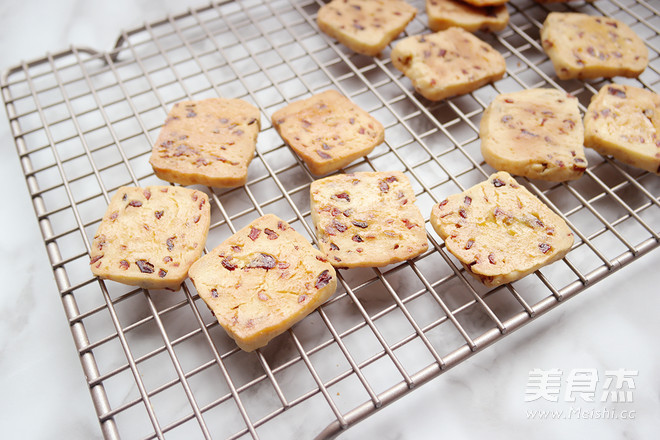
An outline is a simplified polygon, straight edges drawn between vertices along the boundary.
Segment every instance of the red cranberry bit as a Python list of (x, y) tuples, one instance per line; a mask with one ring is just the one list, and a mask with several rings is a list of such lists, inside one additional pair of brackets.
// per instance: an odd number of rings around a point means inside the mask
[(386, 193), (389, 191), (389, 186), (387, 182), (383, 180), (382, 180), (380, 181), (379, 181), (378, 185), (381, 192)]
[(385, 177), (385, 181), (389, 183), (392, 183), (398, 181), (398, 179), (394, 176), (390, 176), (386, 178)]
[(120, 268), (124, 270), (126, 270), (130, 267), (130, 263), (126, 260), (120, 260), (119, 265)]
[(462, 208), (460, 208), (458, 212), (459, 216), (463, 218), (467, 218), (467, 214), (465, 210)]
[(259, 236), (261, 232), (261, 230), (257, 228), (252, 227), (248, 236), (252, 241), (255, 241)]
[(226, 269), (230, 271), (232, 271), (236, 269), (237, 267), (237, 265), (233, 263), (230, 262), (230, 258), (224, 258), (221, 262), (222, 266)]
[(171, 256), (166, 256), (163, 258), (163, 262), (166, 264), (173, 261), (173, 260)]
[(234, 245), (232, 245), (231, 248), (233, 252), (241, 252), (242, 250), (242, 246)]
[(324, 263), (328, 261), (326, 258), (319, 256), (314, 257), (319, 261), (324, 262)]
[(160, 269), (158, 274), (160, 278), (164, 278), (167, 274), (167, 271), (161, 268), (162, 269)]
[(278, 221), (278, 226), (277, 224), (278, 229), (283, 231), (287, 229), (286, 228), (283, 223), (282, 221)]
[(198, 199), (198, 193), (194, 192), (196, 193), (193, 193), (191, 197), (193, 201), (197, 201)]
[(195, 224), (198, 223), (201, 217), (200, 215), (197, 215), (193, 217), (193, 220)]
[(105, 255), (100, 255), (96, 256), (91, 259), (89, 264), (91, 265), (95, 263), (101, 259)]
[(137, 200), (133, 200), (128, 203), (128, 206), (135, 207), (140, 207), (142, 206), (142, 202)]
[(471, 197), (467, 196), (465, 196), (464, 202), (466, 206), (470, 206), (472, 201)]
[(363, 229), (368, 227), (368, 223), (367, 223), (363, 221), (352, 221), (351, 223), (357, 227), (362, 228), (364, 228)]
[(274, 268), (276, 265), (276, 261), (274, 256), (268, 254), (260, 253), (258, 257), (255, 258), (245, 267), (250, 268), (255, 268), (266, 269), (266, 270)]
[(248, 123), (247, 125), (251, 125), (255, 123), (257, 120), (256, 118), (252, 118)]
[(277, 264), (278, 269), (284, 270), (290, 267), (290, 265), (289, 263), (281, 262)]
[(156, 218), (156, 219), (160, 219), (163, 216), (164, 212), (165, 211), (161, 210), (159, 211), (155, 211), (154, 214)]
[(124, 193), (122, 197), (122, 201), (126, 201), (128, 196), (127, 197), (127, 193)]
[(331, 223), (331, 226), (339, 232), (343, 232), (346, 231), (347, 228), (348, 227), (343, 224), (339, 222), (335, 219), (333, 219)]
[(356, 234), (352, 237), (352, 240), (359, 243), (364, 241), (360, 235)]
[(402, 221), (406, 226), (409, 229), (411, 229), (417, 226), (418, 225), (412, 222), (408, 219), (403, 219)]
[(135, 262), (139, 269), (142, 273), (153, 273), (154, 271), (154, 265), (147, 261), (148, 260), (140, 259)]
[(168, 251), (171, 251), (174, 247), (174, 239), (177, 237), (171, 237), (166, 240), (166, 243)]
[(149, 200), (151, 196), (151, 192), (147, 189), (146, 188), (143, 192), (144, 197), (148, 200)]
[(438, 206), (440, 207), (444, 206), (448, 203), (448, 199), (444, 199), (446, 200), (441, 201)]
[(505, 186), (505, 183), (501, 180), (498, 178), (494, 178), (492, 182), (495, 187), (498, 187)]
[(514, 101), (508, 98), (506, 98), (505, 100), (504, 98), (504, 102), (509, 103), (513, 103)]
[(466, 244), (465, 247), (466, 250), (468, 250), (473, 246), (474, 242), (474, 240), (470, 239), (469, 239)]
[(298, 303), (303, 303), (307, 298), (307, 296), (305, 295), (300, 295), (298, 298)]
[(540, 243), (539, 246), (539, 248), (543, 254), (545, 254), (551, 249), (551, 245), (550, 245), (546, 243)]
[(331, 242), (329, 247), (330, 247), (331, 250), (338, 250), (340, 249), (335, 243)]
[(315, 288), (320, 289), (327, 285), (332, 280), (332, 276), (329, 274), (329, 270), (325, 270), (319, 274), (315, 283)]
[(495, 254), (491, 253), (488, 255), (488, 259), (490, 263), (491, 264), (496, 264), (496, 260), (494, 255)]
[(624, 90), (621, 90), (615, 87), (611, 86), (609, 86), (607, 90), (609, 94), (615, 96), (619, 98), (626, 98), (626, 94)]
[(210, 292), (212, 297), (214, 298), (218, 298), (218, 293), (217, 289), (213, 288), (212, 288)]
[(112, 212), (109, 218), (114, 221), (118, 216), (118, 211), (113, 211), (115, 212)]
[(320, 158), (321, 157), (323, 159), (331, 159), (332, 156), (331, 156), (323, 151), (317, 149), (316, 152)]
[(278, 238), (279, 236), (276, 232), (271, 229), (265, 227), (264, 232), (268, 237), (269, 240), (274, 240)]
[(206, 202), (206, 199), (202, 199), (198, 206), (199, 210), (202, 210), (203, 206)]
[(338, 199), (342, 199), (348, 201), (346, 202), (350, 202), (350, 197), (346, 192), (342, 192), (342, 193), (335, 194), (333, 197)]

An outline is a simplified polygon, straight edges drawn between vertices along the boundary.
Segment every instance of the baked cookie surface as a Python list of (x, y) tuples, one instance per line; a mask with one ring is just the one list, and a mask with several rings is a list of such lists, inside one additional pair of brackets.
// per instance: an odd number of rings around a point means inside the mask
[(509, 1), (507, 0), (465, 0), (465, 2), (471, 5), (478, 7), (482, 7), (497, 6), (504, 5)]
[(454, 26), (462, 28), (470, 32), (482, 31), (487, 32), (496, 32), (504, 29), (507, 25), (509, 21), (509, 14), (505, 5), (480, 7), (471, 5), (460, 0), (426, 0), (426, 10), (429, 21), (429, 28), (434, 32), (447, 29)]
[(584, 130), (578, 106), (577, 98), (555, 89), (530, 89), (522, 91), (498, 95), (484, 111), (480, 125), (481, 151), (486, 162), (495, 169), (530, 178), (552, 181), (574, 180), (582, 176), (587, 166), (583, 145), (584, 139)]
[(488, 44), (462, 28), (453, 27), (446, 30), (424, 35), (408, 37), (397, 43), (391, 54), (393, 65), (410, 79), (415, 90), (428, 99), (434, 101), (457, 95), (468, 93), (490, 82), (500, 79), (504, 74), (506, 67), (504, 57)]
[(133, 187), (121, 187), (112, 198), (92, 243), (90, 266), (93, 274), (102, 278), (126, 284), (156, 289), (164, 288), (178, 290), (187, 275), (189, 268), (202, 254), (210, 224), (210, 208), (207, 195), (203, 192), (180, 187), (164, 186), (150, 186), (145, 188)]
[(462, 263), (466, 270), (486, 285), (492, 287), (517, 280), (544, 266), (564, 257), (572, 247), (573, 235), (564, 220), (518, 183), (507, 172), (499, 172), (492, 175), (485, 181), (470, 188), (462, 193), (453, 195), (434, 206), (431, 215), (431, 223), (435, 230), (445, 242), (446, 248)]
[(583, 79), (620, 76), (635, 77), (644, 71), (648, 63), (648, 52), (642, 39), (624, 23), (612, 18), (576, 13), (551, 12), (546, 18), (540, 33), (543, 48), (551, 60), (558, 78), (563, 80), (576, 78)]
[(172, 107), (153, 148), (150, 163), (159, 178), (184, 185), (198, 184), (215, 187), (234, 187), (243, 185), (247, 178), (247, 170), (255, 151), (257, 137), (260, 129), (260, 114), (257, 108), (245, 101), (238, 99), (210, 98), (205, 100), (179, 102)]
[(317, 16), (317, 22), (320, 29), (325, 33), (357, 53), (374, 56), (378, 54), (404, 30), (407, 25), (415, 16), (417, 12), (416, 8), (402, 0), (334, 0), (320, 7)]
[(378, 267), (414, 258), (428, 249), (424, 218), (415, 203), (415, 195), (408, 179), (402, 172), (359, 172), (349, 174), (341, 174), (314, 181), (310, 187), (311, 201), (311, 215), (316, 228), (320, 250), (325, 254), (330, 263), (337, 267)]
[(271, 118), (273, 125), (284, 140), (305, 163), (313, 174), (322, 175), (335, 171), (368, 154), (384, 140), (384, 129), (381, 123), (336, 90), (328, 90), (306, 99), (294, 102), (274, 112)]
[(335, 270), (317, 249), (285, 222), (274, 215), (270, 214), (259, 218), (237, 232), (196, 262), (190, 269), (190, 276), (200, 296), (212, 311), (220, 324), (242, 350), (251, 351), (264, 346), (272, 339), (285, 331), (310, 313), (335, 293), (337, 283)]
[(648, 90), (626, 85), (610, 84), (602, 87), (597, 94), (593, 96), (584, 118), (585, 132), (584, 146), (592, 148), (604, 155), (610, 155), (624, 163), (637, 167), (656, 174), (660, 174), (660, 96)]

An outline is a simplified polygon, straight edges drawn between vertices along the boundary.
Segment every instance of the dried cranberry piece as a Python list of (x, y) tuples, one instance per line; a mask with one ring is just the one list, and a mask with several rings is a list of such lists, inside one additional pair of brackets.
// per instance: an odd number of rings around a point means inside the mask
[(488, 259), (490, 263), (491, 264), (496, 264), (495, 254), (491, 253), (488, 255)]
[(143, 192), (144, 197), (148, 200), (151, 198), (151, 192), (147, 189), (146, 188)]
[(469, 239), (466, 244), (465, 247), (466, 250), (468, 250), (473, 246), (474, 242), (474, 240), (473, 239)]
[(261, 232), (261, 230), (257, 228), (252, 227), (248, 236), (252, 241), (255, 241), (259, 236)]
[(168, 251), (171, 251), (174, 247), (174, 239), (177, 237), (171, 237), (166, 240), (166, 243)]
[(338, 250), (340, 249), (335, 243), (331, 242), (329, 246), (331, 250)]
[(444, 206), (448, 203), (448, 199), (444, 199), (444, 200), (440, 202), (438, 206), (440, 207)]
[(343, 232), (346, 231), (347, 228), (348, 227), (343, 224), (339, 222), (335, 219), (333, 219), (332, 223), (331, 221), (331, 226), (339, 232)]
[(99, 261), (105, 255), (97, 255), (91, 259), (89, 264), (91, 265)]
[(256, 257), (245, 267), (250, 268), (255, 268), (266, 269), (266, 270), (274, 268), (276, 265), (276, 260), (274, 256), (267, 254), (261, 253)]
[(390, 190), (389, 186), (387, 182), (383, 180), (382, 180), (380, 181), (379, 181), (378, 185), (381, 192), (386, 193)]
[(154, 214), (156, 218), (156, 219), (160, 219), (163, 216), (164, 212), (165, 211), (161, 210), (159, 211), (155, 211)]
[(460, 208), (458, 212), (459, 216), (463, 218), (467, 218), (467, 214), (465, 210), (462, 208)]
[(546, 243), (540, 243), (539, 246), (540, 251), (545, 254), (551, 249), (551, 245), (550, 245)]
[(503, 181), (498, 178), (494, 178), (492, 182), (495, 187), (498, 187), (505, 186), (505, 183)]
[(315, 283), (315, 288), (320, 289), (327, 285), (332, 280), (332, 276), (329, 274), (329, 270), (325, 270), (319, 274)]
[(142, 273), (153, 273), (154, 271), (154, 265), (147, 261), (148, 260), (140, 259), (135, 262), (139, 269)]
[(368, 227), (368, 223), (367, 223), (363, 221), (352, 221), (351, 223), (357, 227), (362, 228), (364, 228), (363, 229)]
[(162, 269), (160, 269), (158, 274), (160, 278), (164, 278), (167, 274), (167, 271), (161, 268)]
[(201, 218), (201, 216), (199, 215), (195, 215), (197, 216), (193, 217), (193, 221), (195, 224), (198, 223)]
[(279, 236), (276, 232), (268, 228), (266, 228), (265, 227), (264, 232), (268, 237), (269, 240), (274, 240), (278, 238)]
[(471, 197), (467, 196), (466, 195), (464, 201), (465, 205), (470, 206), (472, 201)]
[(356, 234), (352, 237), (352, 240), (359, 243), (359, 242), (363, 242), (364, 241), (360, 235)]
[(286, 227), (285, 227), (283, 222), (282, 221), (278, 221), (278, 229), (282, 230), (282, 231), (286, 230)]
[(335, 198), (340, 199), (347, 200), (345, 201), (350, 202), (350, 197), (346, 192), (342, 192), (334, 195)]
[(331, 159), (332, 156), (331, 156), (323, 151), (317, 149), (316, 152), (320, 158), (321, 157), (323, 159)]
[(133, 200), (128, 203), (128, 206), (135, 207), (140, 207), (142, 206), (142, 202), (137, 200)]
[(217, 298), (218, 298), (218, 294), (217, 289), (213, 288), (212, 288), (210, 292), (212, 297)]
[(619, 98), (626, 98), (626, 94), (625, 91), (624, 91), (612, 86), (609, 86), (608, 89), (607, 88), (609, 94), (615, 96)]
[(222, 266), (226, 269), (230, 271), (232, 271), (236, 269), (237, 267), (237, 265), (233, 263), (229, 262), (230, 258), (224, 258), (221, 262)]

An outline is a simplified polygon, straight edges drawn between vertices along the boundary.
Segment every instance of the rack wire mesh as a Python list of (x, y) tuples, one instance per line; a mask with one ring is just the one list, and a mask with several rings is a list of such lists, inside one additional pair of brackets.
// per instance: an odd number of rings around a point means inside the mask
[[(505, 56), (508, 72), (503, 79), (469, 94), (435, 103), (424, 100), (389, 62), (389, 48), (377, 58), (356, 55), (317, 31), (315, 15), (322, 2), (313, 0), (279, 1), (217, 2), (121, 33), (115, 48), (107, 53), (76, 47), (19, 65), (3, 74), (1, 89), (18, 153), (63, 304), (105, 438), (288, 438), (302, 423), (314, 424), (320, 438), (329, 438), (457, 364), (660, 244), (660, 178), (588, 151), (589, 168), (580, 180), (563, 183), (520, 181), (568, 222), (577, 238), (567, 258), (514, 283), (489, 290), (469, 277), (427, 224), (430, 250), (412, 261), (380, 268), (342, 270), (337, 295), (289, 331), (254, 353), (241, 352), (224, 333), (188, 281), (178, 293), (139, 289), (93, 278), (88, 268), (90, 243), (113, 192), (121, 185), (160, 184), (148, 163), (151, 146), (173, 102), (219, 96), (247, 99), (262, 110), (262, 129), (246, 186), (228, 190), (205, 188), (213, 202), (208, 250), (263, 213), (276, 213), (313, 242), (307, 191), (313, 177), (269, 124), (270, 114), (288, 103), (329, 88), (338, 89), (381, 121), (386, 128), (385, 143), (344, 171), (402, 169), (410, 178), (427, 221), (433, 203), (480, 181), (492, 172), (479, 153), (478, 124), (484, 109), (496, 94), (534, 87), (556, 87), (578, 96), (582, 112), (605, 81), (558, 81), (539, 43), (539, 28), (549, 10), (574, 10), (613, 17), (628, 23), (648, 44), (650, 65), (638, 79), (615, 79), (658, 92), (660, 77), (658, 1), (600, 0), (594, 3), (540, 4), (527, 0), (511, 0), (509, 28), (498, 34), (479, 34)], [(428, 32), (424, 2), (416, 1), (419, 13), (406, 29), (407, 35)]]

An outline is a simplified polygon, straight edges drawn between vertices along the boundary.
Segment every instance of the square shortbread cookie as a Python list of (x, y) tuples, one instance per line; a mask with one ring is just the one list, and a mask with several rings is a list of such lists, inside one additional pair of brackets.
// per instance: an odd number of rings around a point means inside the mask
[(491, 103), (483, 114), (480, 125), (481, 151), (486, 162), (495, 169), (530, 178), (552, 181), (574, 180), (582, 176), (587, 166), (583, 145), (584, 139), (584, 131), (577, 98), (555, 89), (530, 89), (522, 91), (498, 95)]
[(203, 192), (180, 187), (162, 186), (150, 186), (145, 188), (133, 187), (121, 187), (112, 198), (92, 243), (90, 266), (94, 275), (126, 284), (156, 289), (164, 288), (178, 290), (187, 275), (189, 268), (202, 254), (210, 224), (210, 208), (207, 195)]
[(581, 13), (571, 13), (551, 12), (544, 22), (540, 35), (543, 48), (551, 60), (558, 78), (563, 80), (575, 78), (583, 79), (620, 76), (635, 77), (644, 71), (648, 63), (648, 52), (642, 39), (624, 23), (616, 19), (599, 16), (591, 16)]
[(150, 162), (157, 176), (162, 179), (184, 185), (198, 184), (215, 187), (235, 187), (245, 184), (248, 166), (254, 155), (257, 137), (260, 129), (260, 114), (257, 108), (245, 101), (237, 99), (211, 98), (199, 101), (186, 101), (177, 103), (173, 106), (153, 148)]
[(468, 93), (490, 82), (500, 79), (504, 74), (506, 67), (504, 57), (489, 45), (462, 28), (455, 27), (436, 33), (405, 38), (396, 44), (391, 54), (393, 65), (411, 80), (413, 87), (427, 99), (436, 101), (453, 96)]
[(257, 219), (237, 232), (196, 262), (190, 269), (190, 276), (200, 296), (212, 311), (220, 324), (242, 350), (251, 351), (264, 346), (272, 339), (285, 331), (310, 313), (335, 293), (337, 283), (335, 271), (319, 251), (289, 225), (274, 215), (270, 214)]
[(355, 52), (373, 56), (377, 55), (404, 30), (408, 23), (415, 17), (417, 9), (403, 0), (334, 0), (320, 7), (317, 17), (318, 26), (324, 32)]
[(276, 111), (271, 117), (273, 125), (284, 140), (306, 164), (313, 174), (322, 175), (335, 171), (368, 154), (384, 140), (384, 129), (381, 123), (336, 90), (328, 90), (306, 99), (294, 102)]
[(468, 271), (487, 286), (492, 287), (517, 280), (544, 266), (564, 257), (572, 247), (573, 235), (564, 220), (518, 183), (507, 172), (498, 172), (482, 182), (459, 194), (452, 195), (435, 206), (431, 214), (431, 223), (435, 230), (445, 242), (446, 247), (463, 265)]
[(625, 163), (660, 175), (660, 96), (648, 90), (626, 85), (610, 84), (602, 87), (597, 95), (593, 96), (584, 118), (585, 130), (585, 146), (592, 148), (604, 155), (610, 155)]
[(503, 30), (507, 25), (509, 21), (509, 14), (506, 5), (480, 7), (471, 5), (460, 0), (426, 0), (426, 9), (429, 21), (429, 28), (435, 32), (453, 27), (460, 27), (470, 32), (482, 31), (487, 32), (494, 32)]
[(423, 217), (415, 203), (415, 196), (408, 179), (402, 172), (359, 172), (357, 173), (335, 175), (313, 182), (310, 189), (312, 218), (316, 228), (320, 249), (327, 257), (331, 264), (337, 267), (379, 267), (413, 258), (427, 250), (428, 246)]

